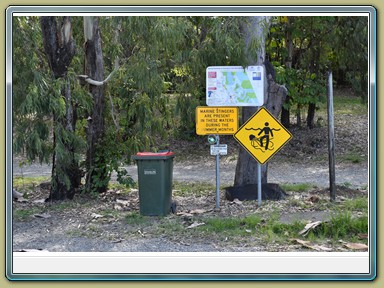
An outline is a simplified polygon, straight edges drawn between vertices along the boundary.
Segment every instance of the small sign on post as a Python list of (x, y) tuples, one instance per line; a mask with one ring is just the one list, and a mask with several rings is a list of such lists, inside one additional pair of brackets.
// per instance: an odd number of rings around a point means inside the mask
[(227, 155), (227, 145), (225, 144), (217, 144), (215, 145), (211, 145), (210, 148), (210, 153), (212, 156), (219, 155)]
[(196, 135), (207, 135), (211, 134), (218, 135), (233, 135), (238, 129), (238, 107), (208, 107), (200, 106), (196, 108)]

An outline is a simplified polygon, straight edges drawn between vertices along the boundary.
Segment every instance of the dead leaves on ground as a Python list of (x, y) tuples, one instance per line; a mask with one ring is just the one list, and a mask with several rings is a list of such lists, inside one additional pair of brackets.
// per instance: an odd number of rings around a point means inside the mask
[(41, 218), (46, 219), (51, 218), (51, 215), (47, 213), (43, 213), (41, 214), (34, 214), (33, 216), (36, 218)]
[(44, 249), (19, 249), (17, 250), (12, 251), (14, 252), (49, 252), (48, 250)]
[(317, 222), (312, 222), (307, 224), (304, 228), (304, 229), (299, 232), (299, 236), (300, 235), (306, 236), (309, 232), (310, 231), (315, 229), (315, 228), (323, 223), (322, 221), (315, 221)]
[(188, 212), (186, 211), (181, 211), (176, 213), (177, 216), (190, 217), (192, 217), (196, 215), (203, 214), (214, 211), (212, 210), (199, 209), (195, 209), (193, 210), (189, 210)]
[[(289, 239), (292, 241), (296, 242), (306, 248), (317, 251), (325, 251), (323, 252), (333, 251), (333, 249), (324, 246), (313, 244), (309, 241), (307, 241), (300, 239)], [(324, 221), (314, 221), (316, 222), (311, 222), (305, 225), (304, 229), (299, 232), (299, 235), (304, 236), (308, 235), (309, 232), (316, 229), (319, 226), (328, 223), (328, 221), (322, 222)], [(362, 243), (358, 243), (346, 242), (342, 240), (338, 241), (346, 248), (353, 250), (366, 251), (368, 250), (368, 246), (366, 244)], [(368, 239), (368, 234), (358, 234), (359, 239)]]
[(104, 216), (100, 214), (94, 213), (91, 214), (92, 219), (94, 219), (103, 218)]
[(116, 210), (120, 211), (129, 209), (133, 207), (137, 206), (138, 202), (138, 199), (124, 200), (126, 199), (117, 199), (114, 201), (116, 201), (113, 206), (114, 210)]
[(180, 216), (184, 218), (187, 222), (189, 224), (185, 229), (190, 229), (195, 228), (201, 226), (206, 224), (203, 222), (194, 221), (192, 224), (190, 221), (190, 219), (195, 216), (211, 212), (214, 210), (197, 209), (193, 209), (195, 210), (185, 211), (181, 211), (176, 213), (177, 216)]
[(368, 250), (368, 246), (366, 244), (362, 243), (357, 243), (347, 242), (340, 240), (339, 242), (345, 247), (352, 250), (366, 251)]
[(14, 201), (19, 202), (28, 202), (28, 200), (23, 197), (25, 195), (19, 192), (14, 189), (12, 191), (12, 196)]
[(203, 222), (198, 222), (196, 221), (194, 222), (190, 225), (187, 227), (186, 228), (186, 229), (190, 229), (195, 228), (206, 224)]
[[(320, 252), (329, 252), (334, 251), (334, 248), (330, 248), (322, 245), (314, 244), (310, 241), (308, 241), (300, 239), (289, 239), (292, 241), (297, 243), (306, 248)], [(365, 251), (369, 250), (367, 245), (363, 243), (359, 243), (345, 242), (341, 240), (339, 242), (346, 248), (350, 249), (351, 250)]]
[(332, 249), (324, 246), (313, 244), (312, 245), (310, 241), (307, 241), (299, 239), (292, 239), (290, 240), (298, 243), (307, 248), (312, 250), (324, 252), (329, 252), (334, 250)]

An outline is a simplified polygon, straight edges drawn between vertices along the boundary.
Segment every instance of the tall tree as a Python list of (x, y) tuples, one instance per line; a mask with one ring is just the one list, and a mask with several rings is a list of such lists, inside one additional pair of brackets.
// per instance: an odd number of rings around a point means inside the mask
[(55, 200), (60, 200), (73, 197), (75, 190), (80, 186), (81, 175), (75, 150), (76, 142), (74, 134), (76, 122), (76, 112), (73, 105), (70, 82), (67, 76), (68, 68), (75, 54), (75, 43), (72, 36), (72, 28), (71, 17), (44, 17), (40, 18), (45, 53), (50, 67), (53, 74), (54, 79), (62, 79), (60, 88), (61, 94), (65, 107), (62, 112), (56, 111), (53, 115), (54, 129), (53, 136), (54, 148), (52, 164), (52, 174), (50, 199)]
[[(241, 28), (243, 37), (244, 37), (246, 50), (245, 54), (247, 62), (247, 66), (256, 65), (264, 65), (265, 55), (265, 46), (266, 36), (269, 29), (270, 17), (259, 16), (255, 17), (250, 17), (249, 21), (246, 21)], [(234, 183), (234, 186), (240, 186), (248, 184), (257, 184), (258, 175), (257, 168), (257, 161), (244, 149), (240, 147)], [(286, 95), (286, 90), (282, 87), (274, 82), (273, 79), (264, 73), (265, 77), (264, 94), (264, 102), (267, 109), (276, 117), (281, 113), (281, 108)], [(246, 121), (257, 111), (257, 107), (243, 107), (242, 112), (242, 123)], [(262, 166), (261, 177), (263, 183), (267, 183), (268, 163)]]
[[(104, 65), (102, 49), (102, 43), (99, 26), (99, 22), (96, 17), (86, 16), (84, 18), (85, 54), (85, 74), (90, 78), (97, 82), (89, 82), (89, 90), (92, 96), (93, 104), (92, 112), (88, 118), (87, 129), (86, 177), (85, 190), (89, 192), (104, 192), (107, 188), (109, 180), (109, 175), (106, 163), (103, 149), (105, 133), (105, 121), (104, 123), (105, 112), (104, 73)], [(97, 83), (100, 82), (101, 86)]]
[[(288, 70), (292, 68), (294, 45), (293, 46), (292, 27), (293, 18), (292, 16), (288, 16), (284, 22), (285, 38), (285, 42), (287, 53), (287, 55), (285, 61), (285, 66)], [(282, 124), (287, 128), (291, 127), (290, 126), (290, 113), (289, 109), (284, 109), (286, 108), (282, 107), (281, 118)], [(285, 102), (288, 106), (289, 105), (290, 99), (289, 100), (289, 95), (287, 95)]]

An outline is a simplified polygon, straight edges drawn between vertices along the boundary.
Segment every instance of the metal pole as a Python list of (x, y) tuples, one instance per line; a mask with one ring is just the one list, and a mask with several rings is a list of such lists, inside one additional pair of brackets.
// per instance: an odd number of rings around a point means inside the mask
[(257, 190), (258, 188), (258, 207), (261, 207), (262, 199), (261, 200), (262, 196), (262, 192), (261, 188), (262, 190), (261, 177), (261, 164), (259, 163), (257, 163), (258, 179)]
[[(220, 153), (217, 153), (216, 158), (216, 208), (219, 209), (220, 209)], [(218, 146), (220, 144), (220, 140), (219, 135), (216, 135), (217, 143)]]
[(329, 172), (330, 194), (330, 201), (335, 201), (336, 199), (335, 173), (335, 164), (334, 129), (334, 119), (333, 96), (332, 75), (332, 71), (329, 71), (328, 76), (328, 95), (327, 99), (328, 113), (328, 139), (329, 161)]

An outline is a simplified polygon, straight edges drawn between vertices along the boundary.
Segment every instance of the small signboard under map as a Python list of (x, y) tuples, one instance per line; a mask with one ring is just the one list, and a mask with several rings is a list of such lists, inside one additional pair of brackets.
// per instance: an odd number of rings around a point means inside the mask
[(220, 135), (233, 135), (238, 129), (238, 107), (214, 107), (198, 106), (196, 109), (196, 135), (207, 135), (211, 134)]
[(264, 103), (264, 71), (263, 66), (248, 66), (246, 69), (241, 66), (211, 66), (206, 69), (206, 104), (209, 106), (262, 106)]

